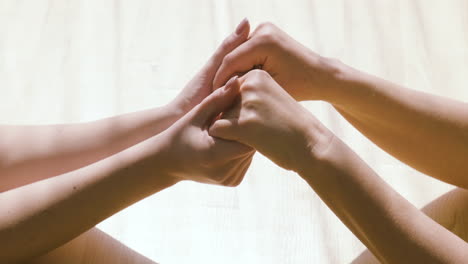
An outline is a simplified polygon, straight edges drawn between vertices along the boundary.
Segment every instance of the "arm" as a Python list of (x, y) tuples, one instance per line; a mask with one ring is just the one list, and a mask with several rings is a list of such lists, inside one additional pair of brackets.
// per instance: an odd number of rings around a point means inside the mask
[(224, 117), (216, 121), (210, 128), (210, 134), (223, 138), (238, 141), (253, 147), (283, 168), (296, 171), (316, 192), (327, 205), (368, 248), (384, 263), (460, 263), (468, 259), (468, 244), (421, 212), (396, 192), (366, 165), (356, 154), (337, 138), (287, 93), (265, 72), (256, 70), (248, 73), (241, 79), (241, 99), (238, 105), (226, 113)]
[(206, 124), (231, 104), (239, 93), (237, 89), (220, 89), (208, 97), (168, 129), (157, 135), (125, 150), (81, 169), (0, 193), (0, 263), (13, 263), (27, 260), (60, 246), (120, 210), (152, 194), (170, 186), (181, 180), (190, 180), (227, 186), (234, 186), (240, 183), (251, 161), (253, 153), (252, 149), (239, 143), (213, 138), (208, 135)]
[(216, 75), (214, 82), (215, 87), (221, 85), (232, 73), (248, 71), (259, 64), (296, 100), (324, 100), (332, 103), (339, 112), (358, 129), (378, 145), (397, 158), (422, 172), (449, 183), (468, 188), (468, 164), (465, 159), (468, 155), (468, 104), (449, 99), (404, 88), (386, 81), (355, 70), (337, 61), (322, 57), (303, 46), (271, 23), (265, 23), (256, 28), (250, 39), (225, 57)]
[(211, 93), (213, 78), (224, 56), (246, 40), (250, 29), (249, 22), (245, 18), (233, 33), (227, 37), (204, 66), (175, 99), (166, 106), (104, 119), (88, 123), (42, 126), (0, 126), (0, 192), (33, 182), (80, 168), (112, 155), (149, 138), (163, 131), (198, 104)]
[(468, 104), (450, 99), (409, 89), (358, 71), (339, 64), (336, 79), (339, 84), (339, 88), (330, 91), (324, 99), (332, 103), (339, 112), (353, 125), (376, 144), (400, 160), (424, 173), (441, 180), (468, 189), (468, 165), (465, 160), (468, 155)]
[(151, 159), (151, 152), (156, 154), (162, 150), (162, 144), (155, 139), (149, 141), (130, 148), (115, 155), (81, 169), (42, 181), (35, 182), (0, 194), (0, 248), (0, 262), (7, 263), (14, 263), (24, 261), (40, 255), (61, 245), (89, 229), (106, 218), (141, 199), (172, 185), (176, 182), (165, 174), (163, 164), (156, 159)]
[(25, 263), (26, 264), (106, 264), (104, 263), (121, 264), (133, 263), (142, 264), (157, 264), (156, 262), (133, 250), (118, 240), (95, 227), (94, 227), (70, 241), (51, 251), (39, 257)]
[(182, 111), (171, 105), (162, 107), (123, 115), (87, 123), (40, 126), (0, 126), (0, 161), (1, 177), (0, 192), (80, 168), (117, 153), (163, 131), (180, 117)]
[[(421, 211), (439, 224), (465, 241), (468, 242), (467, 222), (468, 218), (468, 190), (457, 188), (448, 192), (432, 201), (421, 209)], [(364, 250), (357, 258), (353, 260), (352, 264), (379, 263), (379, 262), (369, 250)]]
[[(468, 244), (421, 212), (396, 192), (374, 172), (351, 150), (336, 137), (332, 137), (324, 151), (309, 154), (309, 161), (298, 165), (296, 169), (300, 174), (328, 206), (367, 247), (382, 263), (463, 263), (468, 257)], [(308, 133), (314, 133), (310, 129)]]

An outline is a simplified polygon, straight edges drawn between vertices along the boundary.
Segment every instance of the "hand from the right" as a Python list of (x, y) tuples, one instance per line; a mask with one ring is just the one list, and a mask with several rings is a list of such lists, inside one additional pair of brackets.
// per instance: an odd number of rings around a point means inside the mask
[(317, 154), (328, 145), (332, 136), (331, 132), (327, 129), (304, 108), (296, 101), (263, 70), (252, 70), (234, 82), (234, 84), (240, 86), (240, 100), (233, 108), (225, 112), (221, 118), (213, 123), (209, 130), (210, 135), (229, 140), (234, 140), (250, 146), (254, 148), (280, 166), (290, 170), (299, 171), (304, 163), (310, 163), (312, 154)]
[(232, 85), (233, 81), (227, 83), (225, 87), (217, 90), (208, 96), (199, 104), (165, 131), (159, 137), (164, 144), (163, 157), (167, 164), (162, 164), (164, 171), (176, 181), (185, 180), (189, 180), (206, 183), (228, 186), (236, 186), (241, 182), (251, 162), (254, 150), (247, 146), (236, 142), (213, 137), (208, 134), (208, 128), (215, 118), (223, 111), (229, 108), (233, 103), (239, 92), (237, 85)]
[(270, 23), (264, 23), (259, 25), (246, 42), (245, 42), (224, 57), (223, 61), (214, 78), (213, 87), (216, 88), (221, 87), (232, 75), (245, 73), (255, 68), (260, 68), (270, 74), (280, 86), (284, 88), (290, 95), (298, 101), (309, 100), (323, 100), (326, 93), (338, 86), (335, 76), (341, 64), (333, 60), (319, 56), (292, 38), (276, 26)]

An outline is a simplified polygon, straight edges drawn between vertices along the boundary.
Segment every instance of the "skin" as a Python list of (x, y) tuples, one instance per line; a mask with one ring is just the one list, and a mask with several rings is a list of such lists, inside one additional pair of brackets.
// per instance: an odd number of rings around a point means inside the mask
[(157, 263), (150, 259), (127, 247), (126, 246), (105, 233), (96, 228), (93, 228), (67, 243), (47, 254), (27, 262), (29, 264), (61, 264), (65, 263), (69, 264), (102, 263), (107, 263), (124, 264), (128, 263), (145, 264), (153, 264)]
[[(457, 188), (452, 190), (431, 202), (422, 208), (421, 211), (438, 223), (468, 243), (468, 230), (465, 223), (468, 218), (468, 191), (461, 188)], [(361, 264), (380, 263), (376, 257), (368, 250), (366, 250), (359, 255), (352, 263), (355, 264)]]
[[(468, 104), (408, 89), (351, 68), (336, 60), (322, 57), (307, 49), (270, 23), (264, 23), (259, 26), (245, 43), (226, 56), (215, 77), (214, 88), (220, 85), (232, 74), (250, 71), (239, 81), (241, 96), (240, 102), (220, 120), (216, 121), (210, 129), (212, 135), (227, 139), (237, 140), (254, 148), (284, 168), (296, 171), (317, 193), (331, 209), (369, 249), (378, 260), (384, 263), (461, 263), (468, 257), (468, 247), (466, 242), (444, 227), (451, 229), (450, 225), (436, 223), (440, 218), (451, 219), (466, 207), (466, 195), (451, 199), (441, 218), (436, 212), (428, 216), (413, 206), (389, 186), (352, 151), (298, 104), (294, 100), (324, 100), (333, 104), (337, 110), (364, 134), (389, 153), (418, 170), (439, 179), (466, 189), (468, 166), (463, 158), (468, 156)], [(268, 144), (270, 135), (275, 138), (275, 144)], [(266, 72), (251, 71), (255, 68), (261, 68)]]
[[(250, 163), (254, 152), (251, 148), (239, 143), (211, 137), (207, 131), (208, 125), (224, 110), (231, 106), (238, 93), (231, 85), (212, 93), (212, 81), (224, 55), (246, 40), (249, 30), (249, 24), (245, 19), (233, 34), (227, 38), (204, 67), (169, 106), (83, 124), (50, 126), (2, 127), (0, 161), (2, 172), (2, 191), (0, 195), (0, 263), (13, 263), (25, 261), (55, 263), (83, 248), (83, 243), (110, 242), (109, 248), (118, 247), (109, 239), (96, 240), (99, 234), (95, 229), (73, 240), (109, 216), (146, 197), (184, 180), (228, 186), (235, 186), (240, 183)], [(111, 261), (114, 256), (107, 257), (100, 246), (85, 251), (97, 261)], [(59, 248), (38, 259), (32, 259), (49, 251)], [(146, 263), (145, 258), (140, 256), (141, 263)], [(40, 135), (41, 141), (33, 140)]]
[(219, 87), (232, 75), (238, 72), (246, 72), (260, 64), (295, 100), (323, 100), (331, 103), (349, 122), (380, 147), (403, 162), (428, 175), (448, 183), (464, 188), (468, 188), (468, 167), (465, 162), (468, 155), (468, 103), (461, 102), (405, 88), (354, 69), (336, 60), (322, 57), (298, 43), (277, 27), (270, 23), (264, 23), (257, 27), (246, 42), (230, 53), (226, 55), (214, 79), (214, 87)]
[(86, 123), (37, 126), (0, 126), (0, 162), (1, 178), (0, 191), (3, 191), (41, 180), (83, 167), (124, 150), (165, 130), (189, 111), (211, 93), (213, 78), (225, 55), (246, 40), (250, 29), (248, 21), (244, 19), (239, 25), (240, 30), (228, 36), (207, 62), (174, 100), (164, 106)]

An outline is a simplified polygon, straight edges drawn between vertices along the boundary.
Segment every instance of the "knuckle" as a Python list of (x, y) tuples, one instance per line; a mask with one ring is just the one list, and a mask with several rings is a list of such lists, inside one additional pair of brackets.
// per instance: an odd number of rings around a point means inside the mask
[(226, 55), (225, 55), (222, 61), (222, 65), (225, 65), (227, 68), (230, 64), (231, 65), (234, 60), (234, 56), (230, 53)]
[(233, 54), (232, 53), (228, 53), (230, 54), (225, 55), (223, 61), (225, 61), (227, 63), (231, 63), (234, 59), (235, 58)]
[(254, 72), (253, 73), (256, 78), (262, 80), (266, 79), (270, 79), (271, 78), (268, 72), (264, 71), (265, 70), (256, 69), (252, 71)]
[(273, 23), (269, 21), (265, 21), (265, 22), (260, 23), (258, 26), (259, 31), (268, 30), (268, 31), (272, 31), (276, 29), (276, 27)]
[(239, 119), (239, 126), (243, 127), (245, 129), (253, 132), (255, 127), (261, 120), (258, 115), (257, 112), (257, 103), (255, 102), (250, 102), (245, 104), (245, 113), (242, 118)]
[(259, 25), (258, 28), (257, 36), (261, 44), (268, 46), (274, 44), (278, 41), (278, 29), (273, 23), (269, 22), (264, 22)]
[(251, 78), (249, 73), (246, 74), (245, 79), (241, 86), (241, 93), (244, 94), (250, 91), (255, 90), (256, 85), (253, 79), (254, 78)]
[(271, 77), (268, 72), (259, 69), (255, 69), (248, 72), (245, 77), (244, 85), (247, 86), (257, 86), (264, 82), (265, 81), (271, 79)]

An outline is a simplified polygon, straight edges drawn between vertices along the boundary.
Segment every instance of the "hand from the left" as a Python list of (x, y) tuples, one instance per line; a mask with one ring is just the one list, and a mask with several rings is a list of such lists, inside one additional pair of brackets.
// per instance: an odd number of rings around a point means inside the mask
[(286, 169), (298, 171), (303, 162), (310, 162), (310, 157), (326, 147), (332, 134), (324, 126), (273, 80), (267, 72), (260, 70), (252, 70), (234, 82), (234, 84), (240, 86), (240, 99), (237, 105), (223, 114), (222, 118), (214, 122), (209, 131), (210, 135), (221, 138), (240, 142), (254, 148), (280, 166)]
[(183, 117), (162, 133), (157, 136), (165, 147), (161, 153), (163, 153), (164, 161), (159, 169), (165, 171), (174, 181), (187, 180), (226, 186), (236, 186), (241, 182), (251, 162), (255, 150), (238, 142), (211, 137), (208, 133), (208, 127), (219, 114), (233, 104), (238, 94), (238, 86), (233, 86), (231, 81), (226, 84), (225, 88), (218, 89), (208, 96), (199, 104)]

